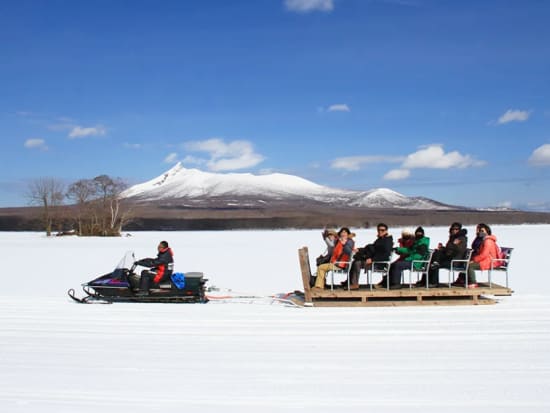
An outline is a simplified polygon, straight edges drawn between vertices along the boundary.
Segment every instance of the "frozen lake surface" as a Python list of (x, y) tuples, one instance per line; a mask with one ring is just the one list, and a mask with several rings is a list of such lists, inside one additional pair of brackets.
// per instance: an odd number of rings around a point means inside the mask
[[(515, 247), (511, 268), (511, 286), (516, 293), (492, 306), (364, 308), (293, 308), (270, 302), (268, 295), (302, 289), (297, 250), (308, 245), (311, 258), (321, 253), (324, 246), (318, 231), (135, 232), (132, 236), (108, 239), (64, 237), (47, 238), (39, 233), (0, 233), (4, 272), (0, 298), (0, 411), (5, 412), (181, 412), (332, 412), (336, 411), (355, 412), (550, 412), (550, 302), (548, 298), (548, 270), (537, 264), (544, 255), (550, 226), (546, 225), (494, 226), (499, 245)], [(212, 286), (267, 298), (263, 300), (213, 301), (207, 304), (141, 304), (77, 305), (66, 296), (66, 291), (111, 270), (126, 251), (134, 250), (138, 258), (154, 255), (157, 243), (164, 238), (173, 246), (177, 271), (203, 271)], [(447, 228), (425, 228), (433, 246), (447, 238)], [(374, 230), (355, 230), (360, 247), (374, 239)], [(401, 229), (392, 229), (396, 239)]]

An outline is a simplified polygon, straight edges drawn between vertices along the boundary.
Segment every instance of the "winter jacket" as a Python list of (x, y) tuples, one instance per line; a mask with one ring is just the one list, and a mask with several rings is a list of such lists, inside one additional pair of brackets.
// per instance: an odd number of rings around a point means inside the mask
[(332, 256), (332, 254), (336, 241), (327, 236), (328, 237), (323, 237), (324, 241), (327, 246), (326, 254), (324, 255)]
[[(451, 234), (448, 241), (443, 249), (443, 253), (445, 260), (449, 262), (454, 259), (463, 259), (465, 255), (467, 247), (467, 229), (462, 229), (456, 234)], [(459, 240), (459, 244), (455, 243), (455, 240)]]
[[(398, 243), (399, 247), (404, 248), (411, 248), (414, 243), (415, 239), (413, 237), (410, 237), (406, 238), (400, 238), (398, 239)], [(397, 260), (395, 261), (403, 261), (407, 255), (405, 254), (400, 254)]]
[(491, 267), (491, 259), (498, 257), (498, 248), (496, 242), (496, 237), (493, 235), (486, 235), (480, 247), (479, 254), (473, 257), (472, 260), (480, 265), (480, 270), (489, 270)]
[[(427, 260), (429, 257), (429, 246), (430, 238), (424, 236), (420, 238), (417, 238), (412, 246), (408, 248), (404, 247), (400, 247), (396, 249), (396, 252), (401, 255), (405, 255), (404, 261), (409, 262), (416, 260)], [(415, 269), (419, 269), (423, 266), (419, 263), (415, 264)]]
[(342, 263), (350, 261), (354, 246), (354, 241), (349, 238), (344, 246), (339, 240), (334, 247), (330, 262), (332, 263), (339, 262), (336, 266), (343, 269), (347, 267), (345, 263)]
[(356, 257), (363, 261), (370, 258), (374, 261), (388, 261), (391, 257), (393, 245), (393, 238), (390, 234), (378, 237), (372, 244), (369, 244), (362, 248), (356, 253)]
[(156, 284), (170, 277), (173, 271), (173, 253), (170, 247), (158, 251), (156, 259), (152, 260), (151, 264), (152, 268), (156, 268), (156, 274), (153, 280)]

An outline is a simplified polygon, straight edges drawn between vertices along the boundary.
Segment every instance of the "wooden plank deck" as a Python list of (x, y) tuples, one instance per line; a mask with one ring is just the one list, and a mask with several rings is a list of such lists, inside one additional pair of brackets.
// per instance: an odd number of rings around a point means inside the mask
[(488, 283), (479, 282), (479, 288), (450, 287), (446, 285), (435, 288), (417, 288), (404, 284), (401, 289), (391, 290), (384, 288), (371, 288), (367, 285), (360, 285), (360, 289), (349, 291), (338, 286), (333, 289), (327, 288), (323, 290), (311, 289), (309, 285), (311, 270), (307, 246), (299, 249), (299, 258), (305, 297), (306, 305), (318, 307), (335, 306), (349, 307), (354, 306), (408, 306), (431, 305), (483, 305), (496, 303), (495, 296), (507, 296), (512, 295), (513, 291), (503, 286), (493, 283), (490, 289)]

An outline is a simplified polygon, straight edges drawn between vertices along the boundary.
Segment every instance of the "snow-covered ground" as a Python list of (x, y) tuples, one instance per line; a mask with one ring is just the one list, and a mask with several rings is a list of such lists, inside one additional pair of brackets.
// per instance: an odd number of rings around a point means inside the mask
[[(66, 296), (66, 290), (111, 270), (127, 250), (134, 250), (138, 258), (154, 255), (158, 241), (166, 239), (174, 249), (177, 271), (204, 271), (211, 285), (251, 295), (266, 296), (301, 288), (297, 249), (309, 245), (311, 258), (321, 253), (324, 246), (318, 231), (135, 232), (130, 236), (110, 239), (63, 237), (48, 238), (38, 233), (0, 233), (3, 273), (0, 291), (0, 412), (294, 412), (538, 412), (550, 412), (550, 310), (548, 269), (542, 264), (547, 250), (548, 225), (494, 226), (499, 245), (515, 247), (511, 267), (511, 285), (516, 293), (492, 306), (364, 308), (292, 308), (262, 300), (212, 301), (207, 304), (141, 304), (77, 305)], [(447, 228), (425, 228), (434, 245), (447, 239)], [(356, 231), (358, 244), (362, 245), (375, 239), (374, 229)]]

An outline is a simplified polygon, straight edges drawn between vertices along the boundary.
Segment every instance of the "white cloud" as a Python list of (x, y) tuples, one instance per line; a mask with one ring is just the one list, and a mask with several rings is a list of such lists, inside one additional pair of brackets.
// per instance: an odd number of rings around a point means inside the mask
[(174, 152), (166, 156), (164, 160), (165, 163), (174, 163), (178, 161), (178, 154)]
[(328, 12), (332, 11), (334, 7), (333, 0), (285, 0), (284, 3), (287, 10), (296, 12), (301, 13), (306, 13), (314, 11), (321, 11)]
[(25, 147), (31, 149), (49, 150), (44, 139), (38, 138), (30, 138), (25, 141), (24, 146)]
[(362, 165), (366, 164), (381, 163), (397, 163), (403, 161), (404, 157), (377, 156), (352, 156), (350, 157), (342, 157), (334, 159), (331, 163), (331, 168), (336, 169), (341, 169), (349, 171), (356, 171), (361, 169)]
[(543, 144), (543, 145), (535, 149), (528, 160), (529, 164), (536, 166), (550, 166), (550, 144)]
[(350, 112), (351, 110), (347, 104), (334, 104), (330, 106), (329, 105), (328, 112)]
[(124, 142), (124, 147), (132, 149), (140, 149), (142, 148), (142, 144), (138, 143), (130, 143), (126, 142), (125, 144)]
[(497, 124), (504, 124), (515, 121), (520, 122), (526, 121), (529, 117), (531, 112), (527, 111), (517, 110), (513, 110), (509, 109), (511, 110), (507, 110), (504, 114), (500, 116), (497, 122)]
[(401, 180), (410, 177), (412, 169), (424, 168), (429, 169), (445, 169), (475, 167), (484, 166), (486, 162), (477, 160), (468, 155), (463, 155), (456, 151), (445, 153), (442, 145), (438, 144), (432, 144), (418, 149), (417, 151), (406, 156), (387, 156), (379, 155), (341, 157), (334, 159), (329, 166), (334, 169), (339, 169), (347, 171), (359, 171), (365, 164), (396, 163), (401, 163), (400, 167), (387, 172), (383, 177), (386, 180)]
[(82, 138), (90, 136), (102, 136), (106, 134), (106, 130), (102, 125), (98, 125), (94, 127), (85, 127), (77, 126), (73, 127), (69, 135), (70, 138)]
[(400, 180), (408, 178), (410, 175), (410, 170), (406, 169), (393, 169), (388, 172), (384, 175), (383, 179), (388, 180)]
[(485, 162), (476, 160), (469, 155), (463, 155), (456, 151), (445, 153), (442, 145), (435, 144), (424, 147), (413, 153), (408, 155), (402, 165), (402, 168), (407, 169), (423, 168), (438, 169), (463, 168), (477, 166), (481, 166), (485, 164)]
[(188, 142), (184, 144), (185, 149), (192, 152), (205, 152), (209, 154), (210, 158), (204, 162), (211, 171), (222, 171), (237, 170), (252, 167), (257, 165), (265, 159), (262, 155), (255, 153), (253, 146), (250, 142), (242, 140), (238, 140), (226, 143), (223, 139), (215, 138), (199, 141)]

